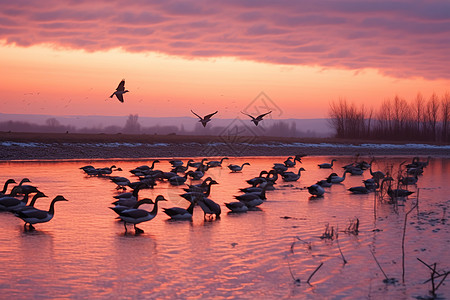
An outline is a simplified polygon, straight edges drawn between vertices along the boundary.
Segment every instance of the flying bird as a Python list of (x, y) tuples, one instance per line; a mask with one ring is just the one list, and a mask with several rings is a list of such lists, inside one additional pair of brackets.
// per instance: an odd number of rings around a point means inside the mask
[(263, 117), (271, 113), (273, 111), (269, 111), (269, 112), (262, 114), (256, 117), (256, 118), (249, 114), (242, 112), (241, 113), (248, 116), (252, 119), (251, 122), (253, 122), (257, 127), (259, 123), (259, 122), (263, 120)]
[(123, 103), (124, 102), (123, 95), (124, 94), (130, 91), (126, 90), (125, 89), (125, 80), (123, 79), (119, 84), (116, 90), (110, 97), (111, 98), (115, 95), (119, 101)]
[(206, 126), (209, 121), (211, 121), (211, 117), (217, 113), (219, 112), (217, 111), (215, 112), (204, 116), (203, 118), (191, 110), (191, 112), (195, 115), (200, 119), (199, 121), (199, 123), (200, 121), (203, 126), (203, 127), (207, 127)]

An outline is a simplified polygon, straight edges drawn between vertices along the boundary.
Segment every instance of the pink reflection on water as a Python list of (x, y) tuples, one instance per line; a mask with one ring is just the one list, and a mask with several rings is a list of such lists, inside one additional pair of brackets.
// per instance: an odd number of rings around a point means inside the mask
[[(258, 175), (262, 169), (270, 170), (274, 163), (283, 162), (286, 157), (258, 157), (254, 158), (231, 158), (227, 163), (239, 164), (250, 162), (241, 173), (231, 173), (226, 167), (211, 169), (206, 173), (220, 183), (212, 188), (211, 198), (222, 206), (221, 218), (211, 222), (203, 220), (203, 213), (199, 207), (195, 207), (193, 221), (171, 221), (160, 211), (155, 219), (139, 225), (146, 233), (135, 236), (130, 226), (131, 234), (124, 235), (123, 224), (116, 219), (116, 214), (108, 208), (118, 192), (115, 185), (106, 178), (87, 177), (78, 167), (90, 164), (99, 167), (116, 165), (124, 169), (112, 174), (136, 180), (128, 171), (143, 164), (150, 164), (152, 160), (114, 160), (37, 162), (0, 162), (1, 183), (10, 178), (19, 179), (26, 177), (50, 197), (38, 200), (36, 207), (47, 209), (52, 198), (59, 194), (64, 195), (70, 202), (57, 203), (55, 217), (50, 222), (36, 225), (36, 232), (29, 233), (23, 232), (23, 222), (8, 213), (0, 213), (3, 229), (0, 234), (0, 284), (4, 297), (77, 297), (116, 298), (120, 297), (177, 298), (222, 298), (331, 297), (384, 297), (425, 296), (430, 286), (422, 283), (428, 278), (428, 272), (415, 257), (448, 269), (449, 228), (443, 211), (449, 207), (450, 159), (433, 158), (419, 180), (420, 196), (419, 212), (410, 216), (406, 235), (406, 285), (386, 286), (382, 281), (384, 277), (369, 252), (370, 246), (388, 275), (401, 281), (401, 239), (405, 211), (409, 210), (414, 194), (396, 212), (391, 205), (377, 203), (377, 218), (374, 218), (374, 194), (352, 195), (346, 189), (363, 184), (361, 180), (370, 176), (367, 171), (361, 176), (348, 176), (344, 182), (326, 189), (325, 197), (312, 200), (304, 188), (334, 172), (342, 176), (342, 166), (354, 161), (354, 157), (339, 157), (332, 170), (317, 168), (319, 163), (331, 161), (331, 157), (305, 157), (301, 166), (306, 169), (298, 182), (277, 181), (276, 190), (267, 192), (267, 201), (260, 206), (261, 210), (238, 214), (229, 214), (223, 203), (233, 201), (240, 188), (247, 187), (246, 180)], [(162, 207), (187, 207), (189, 203), (180, 197), (183, 186), (175, 187), (162, 181), (152, 190), (142, 190), (139, 196), (153, 199), (160, 193), (170, 201), (160, 203)], [(340, 232), (339, 238), (340, 247), (349, 263), (344, 266), (335, 240), (320, 240), (326, 224), (343, 231), (356, 216), (360, 221), (360, 232), (357, 236)], [(378, 159), (372, 169), (385, 170), (411, 158), (390, 157)], [(325, 263), (311, 279), (312, 287), (306, 284), (306, 280), (321, 262)], [(167, 159), (155, 166), (164, 171), (171, 169)], [(441, 286), (438, 292), (444, 295), (450, 292), (448, 283)], [(291, 251), (292, 244), (297, 238), (310, 243), (311, 247), (298, 241)], [(294, 284), (292, 276), (301, 279), (300, 285)], [(142, 206), (150, 211), (151, 204)], [(299, 164), (292, 171), (298, 171)]]

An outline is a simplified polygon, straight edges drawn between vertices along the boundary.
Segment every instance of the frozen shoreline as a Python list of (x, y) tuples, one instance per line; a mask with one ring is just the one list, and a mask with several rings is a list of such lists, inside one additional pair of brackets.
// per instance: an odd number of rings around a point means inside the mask
[(77, 159), (141, 158), (160, 157), (205, 157), (228, 156), (234, 157), (245, 156), (292, 156), (298, 154), (328, 156), (350, 155), (373, 156), (387, 155), (424, 156), (450, 156), (450, 146), (443, 146), (420, 144), (377, 144), (367, 143), (361, 144), (323, 143), (282, 143), (278, 142), (266, 143), (229, 143), (221, 142), (201, 143), (195, 142), (171, 143), (135, 143), (125, 142), (89, 143), (83, 142), (79, 143), (57, 142), (46, 143), (42, 142), (24, 142), (2, 141), (0, 145), (0, 160)]

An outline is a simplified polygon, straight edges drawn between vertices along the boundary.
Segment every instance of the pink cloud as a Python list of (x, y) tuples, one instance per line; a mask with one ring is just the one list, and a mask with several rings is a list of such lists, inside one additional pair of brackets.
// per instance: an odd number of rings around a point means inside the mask
[(341, 1), (241, 0), (219, 1), (193, 0), (143, 1), (94, 1), (20, 0), (12, 1), (0, 0), (0, 39), (23, 46), (46, 43), (90, 51), (106, 50), (117, 47), (134, 52), (156, 51), (162, 53), (191, 57), (232, 56), (256, 61), (281, 64), (313, 65), (353, 69), (376, 68), (386, 74), (399, 77), (450, 78), (450, 68), (448, 64), (448, 50), (450, 46), (450, 4), (447, 0), (435, 1), (363, 1), (355, 0)]

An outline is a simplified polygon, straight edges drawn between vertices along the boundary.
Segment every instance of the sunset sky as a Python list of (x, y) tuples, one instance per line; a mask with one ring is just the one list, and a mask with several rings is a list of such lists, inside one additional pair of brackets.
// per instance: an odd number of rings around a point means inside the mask
[[(218, 110), (217, 118), (234, 118), (243, 110), (252, 113), (277, 108), (275, 118), (326, 118), (330, 102), (341, 98), (375, 108), (383, 101), (397, 95), (410, 101), (420, 92), (426, 99), (433, 93), (441, 96), (450, 91), (450, 1), (359, 1), (284, 1), (247, 0), (213, 1), (192, 0), (178, 1), (119, 1), (1, 0), (0, 21), (0, 90), (0, 113), (17, 114), (88, 115), (192, 116), (190, 108), (202, 115)], [(126, 87), (130, 92), (124, 95), (125, 103), (109, 98), (123, 77), (126, 81)], [(262, 91), (268, 100), (266, 109), (259, 98)]]

